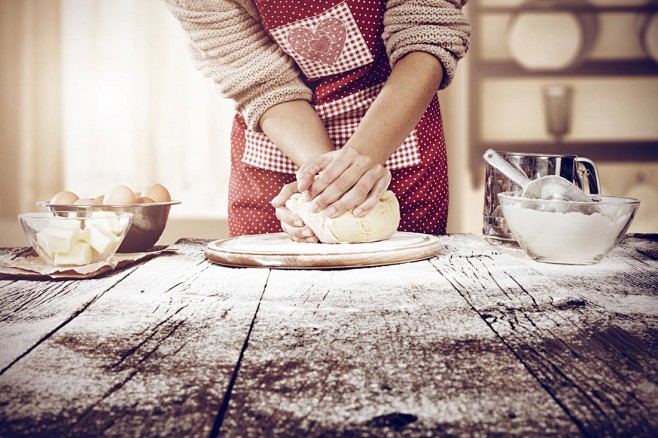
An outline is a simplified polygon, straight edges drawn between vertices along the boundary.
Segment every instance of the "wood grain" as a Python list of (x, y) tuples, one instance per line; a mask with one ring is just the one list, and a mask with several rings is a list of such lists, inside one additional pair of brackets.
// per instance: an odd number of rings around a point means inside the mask
[[(182, 242), (180, 254), (174, 257), (161, 257), (149, 261), (97, 299), (75, 318), (58, 330), (0, 376), (0, 436), (29, 435), (59, 436), (66, 435), (98, 436), (102, 434), (120, 436), (196, 436), (210, 434), (229, 386), (268, 276), (267, 270), (236, 270), (213, 265), (206, 261), (203, 252), (205, 242)], [(85, 290), (86, 280), (75, 283), (77, 290)], [(58, 288), (58, 283), (49, 283), (51, 288)]]
[[(207, 262), (204, 253), (208, 241), (182, 240), (178, 255), (154, 258), (133, 270), (95, 280), (49, 282), (0, 279), (0, 342), (3, 370), (0, 374), (0, 436), (205, 436), (437, 436), (460, 435), (654, 436), (658, 435), (658, 248), (655, 238), (629, 236), (601, 264), (584, 267), (549, 265), (533, 262), (517, 250), (492, 246), (473, 235), (442, 236), (439, 256), (428, 261), (357, 269), (317, 270), (232, 269)], [(0, 250), (0, 257), (11, 257), (16, 251)]]
[[(115, 274), (97, 279), (91, 279), (84, 282), (70, 281), (39, 281), (0, 279), (0, 352), (0, 375), (4, 374), (7, 369), (51, 336), (55, 332), (69, 323), (82, 313), (86, 308), (101, 297), (132, 272), (134, 268), (115, 273)], [(1, 256), (8, 259), (32, 250), (16, 249), (5, 250)]]
[[(635, 245), (631, 237), (602, 263), (589, 267), (578, 267), (540, 264), (525, 258), (524, 263), (519, 263), (519, 256), (498, 253), (493, 249), (483, 248), (479, 239), (456, 235), (447, 245), (449, 256), (432, 259), (432, 263), (440, 274), (462, 295), (574, 421), (584, 435), (654, 436), (658, 430), (658, 351), (658, 312), (656, 296), (658, 292), (658, 264), (655, 257)], [(626, 298), (630, 295), (636, 297), (631, 307)]]
[(426, 261), (386, 267), (333, 271), (272, 271), (221, 429), (225, 436), (380, 436), (397, 433), (413, 436), (511, 434), (523, 435), (530, 431), (546, 433), (578, 433), (575, 425), (483, 320), (436, 270)]

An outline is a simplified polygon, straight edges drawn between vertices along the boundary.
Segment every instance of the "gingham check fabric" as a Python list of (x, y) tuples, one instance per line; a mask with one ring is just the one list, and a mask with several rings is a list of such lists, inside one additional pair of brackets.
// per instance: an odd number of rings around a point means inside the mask
[[(325, 126), (332, 142), (337, 149), (343, 146), (353, 134), (364, 115), (379, 93), (384, 84), (380, 84), (350, 95), (344, 98), (315, 107), (315, 109)], [(283, 152), (272, 143), (266, 135), (246, 129), (246, 145), (242, 160), (245, 163), (256, 167), (281, 173), (294, 174), (297, 167)], [(419, 164), (421, 162), (416, 131), (414, 129), (384, 165), (391, 171)]]
[(282, 49), (294, 59), (307, 78), (312, 79), (349, 71), (372, 62), (374, 58), (367, 45), (346, 2), (342, 2), (320, 14), (310, 17), (273, 29), (270, 33)]

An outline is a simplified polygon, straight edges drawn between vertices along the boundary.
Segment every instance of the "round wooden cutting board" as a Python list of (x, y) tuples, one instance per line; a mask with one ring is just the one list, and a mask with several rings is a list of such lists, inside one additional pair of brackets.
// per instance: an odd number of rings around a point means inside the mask
[(394, 264), (426, 259), (435, 256), (443, 247), (436, 236), (409, 232), (398, 232), (385, 241), (368, 243), (348, 244), (301, 243), (292, 241), (285, 233), (278, 233), (243, 236), (230, 239), (213, 241), (207, 247), (205, 254), (209, 261), (230, 267), (263, 267), (283, 269), (324, 269), (375, 266)]

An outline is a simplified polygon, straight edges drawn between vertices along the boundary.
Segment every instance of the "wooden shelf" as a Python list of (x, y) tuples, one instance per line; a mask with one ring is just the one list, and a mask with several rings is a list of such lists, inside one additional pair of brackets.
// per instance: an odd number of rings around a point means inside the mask
[(524, 142), (514, 141), (504, 142), (500, 141), (490, 142), (481, 141), (472, 145), (470, 165), (473, 170), (473, 184), (477, 185), (481, 183), (483, 176), (476, 171), (483, 162), (482, 156), (486, 150), (490, 148), (498, 151), (532, 153), (575, 155), (588, 158), (598, 163), (609, 162), (623, 162), (658, 161), (658, 140), (652, 141), (626, 141), (622, 140), (616, 141), (609, 141), (565, 141), (560, 143), (550, 142)]
[(539, 70), (533, 71), (525, 70), (513, 61), (492, 61), (474, 60), (473, 74), (482, 77), (522, 77), (557, 76), (651, 76), (658, 75), (658, 63), (650, 59), (638, 60), (606, 60), (586, 61), (564, 70), (559, 71), (553, 70)]
[(572, 4), (568, 3), (556, 4), (538, 2), (537, 5), (526, 7), (511, 6), (499, 7), (483, 7), (479, 8), (479, 13), (486, 14), (511, 14), (519, 12), (521, 10), (531, 12), (554, 12), (559, 11), (588, 13), (649, 13), (658, 12), (658, 4), (630, 5), (613, 5), (601, 6), (590, 4)]
[(478, 142), (478, 148), (482, 153), (489, 148), (502, 151), (525, 152), (538, 152), (550, 154), (573, 154), (585, 156), (592, 159), (603, 161), (629, 161), (658, 160), (658, 140), (652, 141), (604, 141), (565, 141), (560, 143), (550, 142)]
[[(469, 54), (471, 64), (469, 68), (470, 106), (469, 134), (472, 144), (469, 157), (474, 187), (481, 184), (484, 176), (479, 170), (483, 163), (482, 155), (486, 149), (491, 148), (495, 150), (526, 153), (569, 154), (586, 157), (598, 162), (621, 162), (658, 161), (658, 138), (644, 141), (630, 140), (608, 140), (566, 141), (559, 143), (548, 141), (502, 141), (489, 142), (482, 140), (482, 134), (479, 129), (481, 120), (488, 115), (483, 113), (480, 90), (480, 86), (484, 80), (506, 78), (517, 80), (522, 78), (535, 79), (558, 80), (569, 77), (588, 78), (636, 77), (651, 78), (658, 78), (658, 63), (649, 58), (629, 59), (618, 58), (606, 60), (592, 60), (586, 59), (564, 70), (526, 70), (512, 59), (494, 60), (484, 60), (481, 55), (482, 48), (477, 45), (478, 39), (474, 38)], [(468, 5), (470, 17), (473, 23), (477, 23), (480, 16), (495, 14), (514, 14), (520, 11), (545, 12), (566, 11), (570, 12), (599, 14), (610, 13), (624, 13), (645, 14), (658, 13), (658, 2), (640, 5), (615, 5), (601, 6), (593, 4), (574, 4), (566, 0), (559, 3), (538, 0), (530, 8), (526, 5), (516, 6), (480, 6), (480, 0), (473, 0)]]

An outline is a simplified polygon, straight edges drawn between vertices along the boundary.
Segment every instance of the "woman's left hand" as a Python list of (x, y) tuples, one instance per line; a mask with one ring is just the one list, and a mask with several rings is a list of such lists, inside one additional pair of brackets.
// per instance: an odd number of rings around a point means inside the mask
[(354, 209), (353, 213), (357, 216), (367, 213), (374, 207), (388, 187), (391, 180), (391, 174), (389, 170), (366, 155), (361, 153), (354, 148), (345, 146), (341, 149), (312, 157), (303, 164), (297, 171), (297, 190), (303, 193), (303, 199), (314, 203), (314, 211), (325, 211), (326, 216), (335, 217), (347, 211)]
[(276, 216), (281, 223), (282, 230), (289, 235), (292, 240), (299, 242), (308, 242), (313, 243), (318, 242), (318, 238), (309, 227), (305, 225), (301, 218), (288, 209), (285, 205), (286, 202), (293, 194), (298, 193), (297, 186), (297, 181), (284, 185), (279, 194), (271, 201), (271, 205), (275, 208)]

